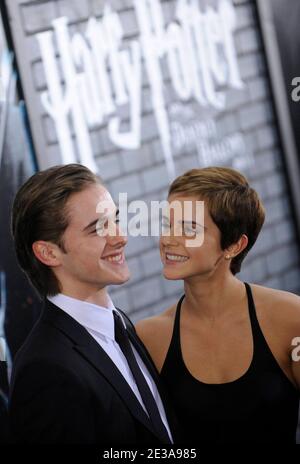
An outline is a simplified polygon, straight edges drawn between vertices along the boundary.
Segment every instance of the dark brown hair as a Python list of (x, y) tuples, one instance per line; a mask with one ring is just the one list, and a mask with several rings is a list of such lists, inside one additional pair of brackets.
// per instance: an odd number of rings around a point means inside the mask
[(261, 201), (257, 193), (249, 184), (246, 178), (240, 173), (234, 169), (222, 167), (208, 167), (200, 169), (193, 169), (188, 171), (174, 180), (169, 189), (169, 195), (180, 193), (196, 196), (201, 200), (206, 201), (212, 219), (219, 229), (221, 233), (221, 246), (223, 250), (227, 248), (238, 241), (240, 237), (244, 234), (248, 237), (248, 245), (241, 253), (232, 259), (230, 268), (234, 275), (240, 271), (242, 262), (247, 254), (254, 244), (262, 227), (265, 217), (265, 211)]
[(79, 164), (69, 164), (60, 166), (55, 166), (43, 171), (38, 172), (29, 178), (23, 186), (18, 191), (14, 200), (12, 212), (12, 230), (17, 258), (21, 268), (26, 274), (29, 280), (41, 296), (54, 295), (60, 292), (60, 284), (50, 267), (44, 264), (35, 257), (32, 248), (34, 242), (40, 240), (49, 241), (56, 244), (65, 252), (63, 236), (69, 222), (68, 212), (66, 206), (69, 197), (73, 194), (81, 191), (93, 184), (102, 183), (101, 179), (87, 168)]

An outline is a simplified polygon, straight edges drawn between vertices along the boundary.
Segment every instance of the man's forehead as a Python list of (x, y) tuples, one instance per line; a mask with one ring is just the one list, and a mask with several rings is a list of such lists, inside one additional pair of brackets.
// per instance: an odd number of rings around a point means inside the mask
[(103, 215), (108, 215), (113, 214), (116, 210), (116, 206), (110, 194), (107, 190), (105, 190), (99, 194), (97, 203), (96, 208), (96, 212), (100, 217)]
[(104, 206), (112, 212), (116, 207), (112, 198), (109, 192), (102, 184), (97, 184), (86, 189), (71, 196), (69, 200), (68, 205), (69, 212), (74, 218), (79, 216), (84, 219), (87, 216), (93, 215), (97, 217), (101, 211), (99, 211), (99, 205), (102, 205), (102, 210)]
[(100, 186), (104, 188), (100, 191), (99, 192), (98, 199), (98, 203), (102, 201), (106, 201), (111, 203), (114, 204), (113, 200), (109, 191), (102, 186)]

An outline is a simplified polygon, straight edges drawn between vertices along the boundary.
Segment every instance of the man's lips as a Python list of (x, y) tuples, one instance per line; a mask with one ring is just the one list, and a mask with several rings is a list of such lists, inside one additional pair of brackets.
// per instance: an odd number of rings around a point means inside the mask
[(125, 257), (124, 252), (123, 250), (118, 252), (112, 253), (101, 258), (101, 259), (110, 263), (117, 264), (123, 264), (125, 261)]

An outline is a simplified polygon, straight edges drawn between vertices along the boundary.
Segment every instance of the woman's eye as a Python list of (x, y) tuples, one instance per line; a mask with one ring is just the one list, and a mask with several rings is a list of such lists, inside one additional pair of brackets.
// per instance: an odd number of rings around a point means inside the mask
[(200, 226), (196, 225), (196, 226), (187, 225), (183, 224), (183, 228), (184, 234), (189, 236), (193, 236), (197, 234), (201, 233), (202, 230)]
[(195, 228), (185, 227), (184, 226), (184, 231), (185, 235), (192, 236), (196, 234), (197, 230)]
[(161, 224), (162, 230), (166, 230), (170, 229), (170, 223), (166, 222), (162, 222)]

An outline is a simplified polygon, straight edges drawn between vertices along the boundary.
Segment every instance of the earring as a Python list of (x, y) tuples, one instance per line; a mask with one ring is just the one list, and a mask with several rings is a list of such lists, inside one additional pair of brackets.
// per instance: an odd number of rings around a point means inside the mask
[(230, 255), (226, 255), (225, 258), (227, 260), (231, 259), (231, 256)]

